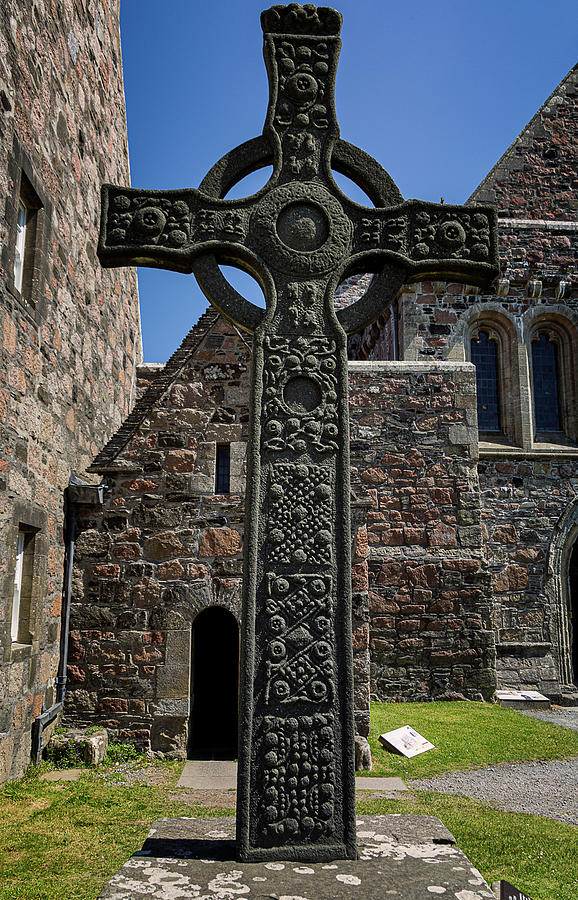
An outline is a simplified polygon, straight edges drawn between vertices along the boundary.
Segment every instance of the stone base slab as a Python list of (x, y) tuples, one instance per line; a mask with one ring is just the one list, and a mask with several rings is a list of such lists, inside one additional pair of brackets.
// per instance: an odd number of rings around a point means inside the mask
[(437, 896), (453, 900), (496, 900), (490, 887), (457, 846), (453, 837), (440, 820), (429, 816), (386, 815), (357, 817), (359, 859), (319, 863), (273, 862), (240, 864), (235, 857), (235, 818), (174, 818), (155, 821), (143, 846), (112, 878), (99, 896), (100, 900), (137, 900), (141, 898), (171, 900), (233, 900), (237, 897), (261, 900), (343, 900), (354, 898), (361, 900), (430, 900)]

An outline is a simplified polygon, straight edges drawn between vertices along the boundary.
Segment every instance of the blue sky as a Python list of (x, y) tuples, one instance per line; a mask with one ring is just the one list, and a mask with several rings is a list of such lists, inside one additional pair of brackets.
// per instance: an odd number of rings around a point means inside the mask
[[(578, 18), (574, 0), (465, 0), (405, 0), (342, 0), (334, 5), (343, 13), (342, 48), (336, 87), (336, 103), (342, 137), (372, 154), (393, 177), (405, 198), (417, 197), (429, 201), (463, 203), (576, 61)], [(247, 139), (261, 134), (268, 97), (259, 15), (269, 3), (250, 0), (121, 0), (121, 26), (132, 185), (157, 189), (195, 187), (218, 158)], [(165, 362), (207, 305), (192, 275), (140, 268), (139, 277), (145, 362)], [(235, 285), (257, 303), (259, 289), (243, 274)], [(255, 179), (244, 193), (250, 193), (258, 186)]]

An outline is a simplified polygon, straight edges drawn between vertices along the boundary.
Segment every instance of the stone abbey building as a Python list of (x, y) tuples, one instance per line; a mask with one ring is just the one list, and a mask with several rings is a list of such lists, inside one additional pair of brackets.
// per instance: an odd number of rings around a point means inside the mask
[[(102, 724), (142, 747), (171, 755), (232, 750), (235, 742), (250, 340), (209, 308), (164, 367), (140, 365), (140, 323), (134, 270), (101, 270), (96, 259), (98, 191), (101, 181), (129, 184), (117, 0), (37, 0), (29, 4), (9, 0), (0, 11), (1, 270), (0, 497), (1, 556), (0, 781), (20, 774), (63, 710), (68, 724)], [(495, 202), (500, 215), (501, 273), (490, 294), (455, 284), (423, 282), (402, 290), (388, 313), (350, 341), (350, 369), (355, 693), (357, 729), (364, 736), (369, 728), (369, 700), (491, 699), (497, 686), (536, 688), (558, 701), (575, 699), (578, 674), (578, 531), (578, 351), (576, 135), (578, 71), (566, 77), (472, 196), (472, 202)], [(367, 287), (368, 275), (342, 284), (337, 303), (344, 304)]]

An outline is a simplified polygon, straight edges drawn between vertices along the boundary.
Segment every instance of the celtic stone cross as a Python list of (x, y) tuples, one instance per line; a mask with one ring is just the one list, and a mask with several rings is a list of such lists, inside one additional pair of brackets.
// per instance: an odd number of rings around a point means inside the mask
[[(197, 190), (155, 191), (104, 186), (99, 258), (104, 266), (146, 265), (194, 273), (210, 302), (237, 325), (254, 333), (252, 406), (247, 483), (237, 818), (237, 854), (244, 861), (271, 859), (324, 860), (355, 857), (354, 779), (347, 362), (345, 336), (374, 320), (406, 282), (435, 277), (484, 284), (497, 274), (497, 218), (492, 208), (447, 206), (404, 200), (388, 174), (367, 154), (340, 139), (333, 98), (342, 16), (332, 9), (293, 5), (272, 7), (261, 16), (270, 96), (263, 136), (245, 143), (218, 161)], [(222, 276), (217, 263), (233, 264), (255, 275), (266, 296), (265, 310), (243, 299)], [(369, 270), (378, 273), (364, 297), (336, 313), (333, 300), (336, 287), (346, 275)], [(274, 171), (267, 185), (252, 197), (230, 200), (222, 198), (245, 174), (271, 163)], [(332, 168), (349, 176), (367, 192), (376, 208), (362, 207), (343, 194), (332, 177)]]

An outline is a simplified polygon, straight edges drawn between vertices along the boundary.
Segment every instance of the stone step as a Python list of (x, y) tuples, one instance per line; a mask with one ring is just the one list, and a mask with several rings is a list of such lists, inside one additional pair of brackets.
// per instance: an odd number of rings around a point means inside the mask
[(569, 689), (563, 690), (561, 694), (557, 697), (557, 705), (564, 707), (574, 707), (578, 706), (578, 688), (573, 689)]
[[(233, 761), (201, 760), (188, 760), (185, 764), (181, 775), (177, 784), (177, 788), (186, 788), (198, 790), (235, 790), (237, 785), (237, 763)], [(394, 792), (407, 790), (406, 786), (400, 777), (376, 777), (358, 776), (355, 780), (356, 790)]]

